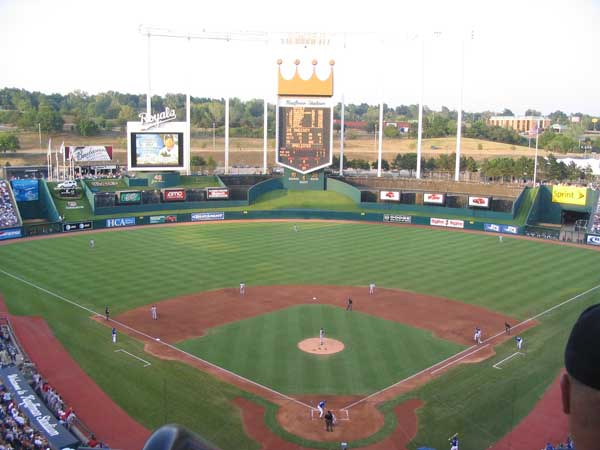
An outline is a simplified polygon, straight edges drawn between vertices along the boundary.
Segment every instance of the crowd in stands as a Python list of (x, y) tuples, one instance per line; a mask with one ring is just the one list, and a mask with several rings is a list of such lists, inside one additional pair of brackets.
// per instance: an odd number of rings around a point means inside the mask
[(563, 444), (563, 442), (559, 443), (555, 446), (551, 443), (547, 443), (545, 447), (540, 450), (575, 450), (575, 448), (572, 440), (570, 436), (568, 436), (565, 441)]
[(5, 228), (9, 227), (18, 226), (19, 222), (18, 217), (15, 206), (13, 202), (10, 194), (10, 190), (7, 182), (3, 180), (0, 180), (0, 228)]

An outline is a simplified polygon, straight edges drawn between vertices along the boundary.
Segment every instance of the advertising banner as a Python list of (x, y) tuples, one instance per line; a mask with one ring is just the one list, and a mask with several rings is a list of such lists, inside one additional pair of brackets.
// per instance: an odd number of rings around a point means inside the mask
[(69, 159), (72, 153), (74, 161), (79, 162), (112, 161), (112, 146), (66, 146), (66, 158)]
[(131, 138), (132, 152), (131, 156), (132, 162), (132, 167), (148, 167), (152, 168), (171, 167), (175, 168), (183, 166), (184, 144), (183, 133), (159, 132), (140, 132), (138, 133), (132, 133)]
[(400, 201), (400, 194), (402, 194), (398, 191), (380, 191), (380, 200), (393, 201)]
[(207, 221), (220, 220), (224, 220), (225, 216), (225, 212), (200, 212), (196, 213), (192, 213), (191, 216), (191, 220), (194, 221)]
[(384, 214), (383, 217), (383, 221), (386, 222), (405, 223), (409, 224), (413, 221), (411, 216), (402, 215), (398, 215)]
[(430, 225), (435, 226), (447, 227), (448, 221), (447, 219), (434, 218), (430, 218)]
[(18, 238), (22, 237), (22, 232), (20, 228), (14, 228), (10, 229), (0, 229), (0, 240), (4, 240)]
[(39, 199), (38, 180), (36, 179), (24, 179), (22, 180), (12, 180), (11, 184), (15, 199), (18, 202), (35, 201)]
[(490, 206), (490, 198), (488, 197), (483, 197), (469, 196), (468, 201), (468, 205), (472, 207), (483, 208), (489, 208)]
[(591, 245), (600, 246), (600, 236), (596, 235), (588, 235), (587, 238), (587, 244)]
[(92, 229), (92, 222), (88, 221), (84, 222), (80, 222), (70, 223), (63, 224), (63, 232), (71, 232), (88, 230)]
[(51, 447), (55, 449), (61, 449), (69, 447), (75, 448), (79, 445), (79, 441), (62, 425), (57, 420), (31, 388), (25, 378), (16, 367), (5, 367), (0, 370), (0, 377), (3, 383), (8, 389), (12, 397), (19, 408), (27, 417), (31, 423), (32, 427), (42, 432), (49, 442)]
[(207, 188), (207, 199), (228, 199), (229, 197), (229, 189), (227, 188)]
[(445, 195), (443, 194), (427, 193), (424, 194), (424, 200), (423, 198), (424, 203), (432, 204), (443, 205), (445, 200)]
[(121, 191), (117, 193), (118, 204), (139, 204), (141, 201), (141, 191)]
[(150, 216), (149, 221), (150, 225), (151, 224), (172, 223), (177, 222), (177, 216), (175, 215), (163, 215), (159, 216)]
[(106, 219), (106, 226), (107, 228), (118, 227), (122, 227), (131, 226), (136, 224), (136, 218), (134, 217), (125, 217), (127, 218), (122, 218)]
[(66, 205), (65, 209), (69, 210), (78, 209), (84, 209), (84, 205), (82, 205), (75, 201), (68, 201)]
[(585, 206), (587, 198), (587, 188), (580, 187), (566, 186), (552, 186), (552, 202), (557, 203), (564, 203)]
[(185, 201), (186, 199), (186, 193), (184, 189), (164, 189), (162, 190), (163, 202), (170, 202)]
[(449, 219), (447, 223), (447, 227), (452, 228), (460, 228), (460, 229), (464, 228), (464, 222), (463, 220), (459, 220)]
[(484, 226), (484, 231), (500, 233), (511, 234), (515, 235), (519, 234), (519, 230), (520, 230), (518, 226), (504, 225), (485, 223)]

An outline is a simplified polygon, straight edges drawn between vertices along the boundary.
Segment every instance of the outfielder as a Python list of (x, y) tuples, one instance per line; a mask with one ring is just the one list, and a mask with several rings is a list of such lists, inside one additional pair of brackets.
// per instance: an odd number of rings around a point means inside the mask
[(324, 413), (324, 409), (326, 402), (325, 400), (322, 400), (318, 403), (317, 408), (318, 412), (319, 410), (319, 418), (322, 418)]
[(324, 342), (324, 337), (325, 333), (323, 328), (320, 328), (319, 337), (320, 341), (320, 345), (323, 346)]
[(89, 246), (92, 250), (95, 246), (95, 242), (94, 239), (90, 239), (89, 244)]

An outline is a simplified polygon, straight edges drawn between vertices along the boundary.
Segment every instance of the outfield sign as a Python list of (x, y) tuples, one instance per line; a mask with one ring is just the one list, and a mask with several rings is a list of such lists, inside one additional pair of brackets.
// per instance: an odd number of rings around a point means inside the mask
[(185, 201), (186, 199), (186, 194), (184, 189), (164, 189), (162, 190), (163, 202), (172, 202)]
[(192, 213), (191, 216), (191, 221), (205, 221), (224, 220), (225, 218), (225, 213), (223, 212), (198, 212), (196, 213)]
[(380, 200), (389, 201), (400, 201), (401, 193), (398, 191), (380, 191)]
[(141, 203), (141, 191), (122, 191), (117, 193), (118, 203), (121, 204), (137, 204)]
[(411, 216), (401, 215), (383, 214), (383, 220), (384, 222), (405, 223), (409, 224), (413, 221)]
[(489, 223), (484, 223), (484, 231), (490, 232), (510, 234), (516, 235), (519, 234), (519, 230), (520, 230), (518, 226), (506, 225), (493, 224)]
[(578, 205), (585, 206), (587, 199), (587, 188), (580, 187), (566, 186), (552, 186), (552, 203), (562, 203)]
[(175, 215), (162, 215), (158, 216), (150, 216), (149, 221), (150, 224), (174, 223), (177, 222), (177, 216)]
[(69, 210), (78, 209), (84, 209), (84, 206), (79, 204), (75, 201), (68, 201), (66, 205), (65, 209)]
[(10, 229), (0, 229), (0, 240), (4, 240), (18, 238), (22, 237), (22, 232), (21, 228), (14, 228)]
[(10, 182), (12, 187), (13, 192), (16, 202), (20, 202), (35, 201), (39, 199), (38, 179), (24, 179), (22, 180), (13, 180)]
[(66, 146), (66, 158), (70, 159), (72, 155), (73, 161), (80, 162), (107, 161), (112, 161), (112, 152), (113, 150), (112, 146)]
[(136, 218), (134, 217), (127, 217), (123, 218), (106, 219), (106, 226), (107, 228), (131, 226), (136, 224)]
[(228, 199), (229, 197), (229, 189), (227, 188), (207, 188), (207, 199)]
[(144, 129), (148, 129), (159, 126), (160, 124), (175, 120), (176, 118), (176, 110), (165, 106), (165, 110), (159, 113), (151, 114), (146, 113), (148, 112), (141, 113), (138, 115), (140, 118), (140, 122)]
[(469, 196), (468, 201), (468, 205), (472, 207), (481, 208), (489, 208), (490, 206), (490, 197), (483, 197)]
[(600, 246), (600, 236), (596, 235), (588, 235), (587, 238), (587, 244), (591, 245)]
[(56, 449), (75, 448), (79, 445), (79, 441), (59, 422), (33, 390), (25, 378), (16, 367), (5, 367), (0, 369), (0, 377), (2, 384), (8, 388), (12, 398), (19, 408), (28, 418), (33, 428), (41, 432), (48, 440), (51, 447)]
[(88, 230), (92, 229), (92, 222), (88, 221), (84, 222), (80, 222), (70, 223), (63, 224), (63, 232), (71, 232)]
[(426, 203), (430, 204), (443, 205), (445, 201), (445, 195), (443, 194), (429, 193), (425, 193), (423, 198), (423, 202)]
[(435, 226), (453, 228), (460, 228), (460, 229), (464, 228), (464, 221), (462, 220), (448, 219), (434, 218), (430, 218), (430, 224), (431, 226)]

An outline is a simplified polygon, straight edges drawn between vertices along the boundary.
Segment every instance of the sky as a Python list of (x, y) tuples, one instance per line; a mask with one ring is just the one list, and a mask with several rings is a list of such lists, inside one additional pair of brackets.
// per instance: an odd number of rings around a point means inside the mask
[[(463, 111), (510, 110), (519, 115), (531, 108), (546, 114), (559, 109), (567, 113), (582, 112), (600, 117), (600, 59), (597, 52), (600, 41), (600, 0), (584, 0), (531, 2), (523, 0), (484, 1), (436, 0), (403, 1), (303, 0), (214, 0), (210, 1), (156, 0), (0, 0), (0, 87), (16, 87), (48, 93), (81, 90), (92, 94), (109, 90), (145, 94), (149, 85), (152, 94), (187, 92), (196, 97), (268, 98), (270, 102), (276, 99), (277, 59), (282, 58), (284, 73), (292, 74), (294, 58), (300, 59), (301, 74), (310, 75), (312, 59), (317, 59), (320, 76), (328, 74), (328, 62), (334, 59), (335, 99), (353, 103), (386, 103), (391, 106), (418, 103), (423, 79), (423, 102), (430, 107), (458, 109), (462, 93)], [(268, 42), (162, 38), (148, 38), (139, 31), (142, 26), (201, 37), (239, 31), (268, 33)], [(328, 45), (291, 45), (282, 43), (285, 38), (307, 32), (317, 33)]]

